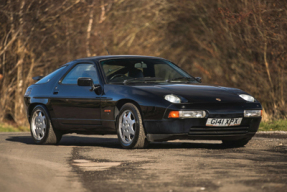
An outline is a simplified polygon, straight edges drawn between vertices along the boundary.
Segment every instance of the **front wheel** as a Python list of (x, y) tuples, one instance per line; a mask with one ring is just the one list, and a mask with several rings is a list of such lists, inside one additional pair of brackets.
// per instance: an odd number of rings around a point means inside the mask
[(117, 120), (117, 132), (119, 141), (122, 147), (127, 149), (138, 148), (144, 148), (147, 146), (148, 142), (146, 138), (143, 126), (142, 119), (141, 115), (138, 109), (135, 105), (131, 103), (124, 104), (120, 111)]
[(31, 134), (36, 144), (58, 144), (62, 137), (62, 134), (53, 128), (47, 111), (45, 107), (41, 105), (38, 105), (33, 109), (30, 122), (30, 128)]
[(227, 147), (242, 147), (246, 145), (250, 140), (252, 138), (245, 138), (247, 139), (233, 140), (222, 140), (222, 144)]

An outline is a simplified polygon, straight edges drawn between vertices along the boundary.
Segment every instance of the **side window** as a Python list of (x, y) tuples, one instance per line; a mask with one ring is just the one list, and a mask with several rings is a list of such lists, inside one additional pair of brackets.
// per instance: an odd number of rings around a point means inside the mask
[(40, 84), (49, 82), (52, 78), (62, 71), (65, 67), (66, 66), (63, 66), (54, 71), (49, 74), (41, 79), (41, 80), (38, 81), (34, 84)]
[(99, 84), (99, 82), (97, 72), (95, 68), (94, 64), (77, 64), (65, 77), (62, 81), (62, 84), (77, 84), (77, 82), (78, 78), (83, 77), (88, 77), (92, 79), (93, 79), (94, 84)]

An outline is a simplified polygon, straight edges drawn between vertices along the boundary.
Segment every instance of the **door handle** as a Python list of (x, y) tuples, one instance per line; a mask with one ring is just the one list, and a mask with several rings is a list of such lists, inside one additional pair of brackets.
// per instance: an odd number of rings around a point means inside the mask
[(54, 89), (53, 95), (54, 94), (58, 94), (59, 92), (57, 85)]

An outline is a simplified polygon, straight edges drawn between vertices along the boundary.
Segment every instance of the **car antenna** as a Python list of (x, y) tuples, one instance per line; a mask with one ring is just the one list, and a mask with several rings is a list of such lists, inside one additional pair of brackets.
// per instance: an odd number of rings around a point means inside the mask
[(104, 46), (106, 51), (107, 51), (108, 55), (110, 55), (110, 54), (106, 45), (103, 40), (102, 35), (101, 37), (100, 33), (97, 33), (99, 36)]

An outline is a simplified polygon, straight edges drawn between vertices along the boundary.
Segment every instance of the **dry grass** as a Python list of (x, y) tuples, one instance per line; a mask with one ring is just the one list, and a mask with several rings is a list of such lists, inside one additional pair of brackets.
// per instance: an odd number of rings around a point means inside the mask
[(279, 120), (266, 122), (261, 122), (259, 129), (259, 131), (287, 131), (287, 119), (283, 119)]
[(24, 127), (20, 126), (16, 127), (5, 123), (0, 123), (0, 132), (29, 132), (29, 127)]

